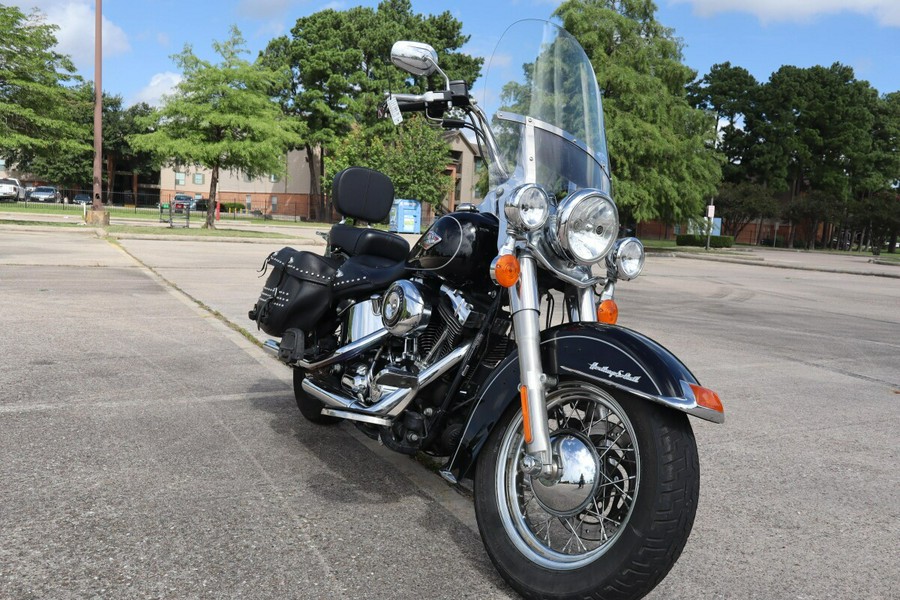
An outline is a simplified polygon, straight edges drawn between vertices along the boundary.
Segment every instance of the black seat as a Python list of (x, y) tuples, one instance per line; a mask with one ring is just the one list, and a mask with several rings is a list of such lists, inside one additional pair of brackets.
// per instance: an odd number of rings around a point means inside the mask
[(333, 299), (341, 299), (346, 297), (368, 293), (383, 289), (393, 282), (403, 278), (407, 272), (405, 260), (397, 261), (377, 256), (367, 255), (362, 255), (349, 258), (340, 266), (333, 281), (332, 290)]
[[(362, 167), (351, 167), (338, 173), (333, 179), (332, 201), (336, 210), (343, 216), (370, 223), (382, 222), (388, 217), (394, 201), (394, 187), (389, 177), (377, 171)], [(394, 262), (405, 261), (409, 252), (409, 244), (400, 236), (376, 229), (355, 227), (338, 223), (332, 227), (329, 238), (333, 250), (342, 252), (351, 257), (364, 255), (384, 258)]]
[(366, 228), (360, 228), (342, 224), (337, 224), (332, 227), (329, 238), (333, 251), (339, 251), (349, 256), (368, 255), (378, 256), (396, 261), (405, 261), (408, 256), (410, 248), (408, 242), (398, 235), (376, 229)]

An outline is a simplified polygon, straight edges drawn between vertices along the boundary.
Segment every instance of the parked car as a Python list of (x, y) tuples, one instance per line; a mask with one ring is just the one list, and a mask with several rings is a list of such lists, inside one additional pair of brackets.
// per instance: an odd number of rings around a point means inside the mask
[(92, 199), (90, 194), (85, 193), (80, 193), (75, 195), (71, 202), (74, 204), (83, 204), (87, 205), (92, 204)]
[(191, 209), (193, 211), (207, 211), (209, 206), (208, 200), (204, 198), (196, 198), (192, 200)]
[(0, 181), (0, 200), (7, 201), (16, 201), (24, 199), (24, 189), (19, 180), (12, 178), (2, 178)]
[(183, 213), (185, 209), (191, 210), (194, 199), (190, 196), (186, 194), (175, 194), (175, 195), (172, 201), (174, 213)]
[(56, 187), (48, 186), (41, 186), (35, 188), (30, 197), (29, 200), (33, 202), (60, 202), (61, 198), (60, 193)]

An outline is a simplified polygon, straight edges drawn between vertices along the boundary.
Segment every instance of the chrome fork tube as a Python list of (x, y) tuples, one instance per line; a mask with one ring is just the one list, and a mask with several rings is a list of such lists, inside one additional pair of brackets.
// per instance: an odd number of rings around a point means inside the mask
[(586, 288), (578, 288), (576, 294), (577, 294), (578, 312), (579, 321), (584, 322), (598, 322), (596, 295), (592, 286)]
[(526, 251), (519, 256), (520, 276), (515, 288), (509, 288), (515, 337), (519, 355), (520, 382), (527, 392), (527, 411), (529, 416), (531, 435), (531, 442), (526, 444), (526, 455), (521, 466), (530, 475), (551, 475), (553, 470), (553, 460), (550, 443), (545, 388), (546, 377), (542, 368), (540, 352), (540, 310), (535, 259)]

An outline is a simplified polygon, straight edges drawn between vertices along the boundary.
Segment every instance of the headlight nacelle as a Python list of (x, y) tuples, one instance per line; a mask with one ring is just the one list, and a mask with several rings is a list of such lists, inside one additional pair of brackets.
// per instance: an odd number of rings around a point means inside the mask
[(610, 251), (617, 238), (619, 225), (616, 206), (610, 197), (596, 189), (583, 189), (575, 192), (563, 200), (559, 208), (556, 225), (556, 235), (558, 245), (568, 259), (584, 265), (591, 265), (601, 261)]
[(543, 227), (547, 220), (550, 209), (550, 202), (549, 197), (545, 190), (536, 184), (526, 184), (515, 189), (506, 200), (504, 204), (504, 211), (508, 222), (516, 230), (532, 231)]

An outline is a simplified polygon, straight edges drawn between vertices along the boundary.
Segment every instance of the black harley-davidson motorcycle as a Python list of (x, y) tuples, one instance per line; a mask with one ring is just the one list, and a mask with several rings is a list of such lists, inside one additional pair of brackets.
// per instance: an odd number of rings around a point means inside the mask
[(482, 103), (474, 101), (464, 81), (452, 81), (439, 69), (436, 51), (423, 43), (396, 42), (391, 62), (412, 75), (442, 77), (446, 88), (417, 95), (388, 95), (383, 109), (396, 123), (413, 110), (446, 127), (471, 130), (489, 167), (491, 189), (479, 206), (465, 205), (437, 219), (411, 250), (402, 237), (359, 224), (385, 221), (395, 196), (387, 176), (365, 168), (353, 167), (335, 176), (332, 200), (337, 211), (355, 223), (333, 225), (324, 256), (285, 248), (268, 257), (270, 273), (250, 316), (265, 332), (280, 339), (265, 344), (293, 371), (296, 401), (303, 417), (323, 425), (347, 420), (394, 451), (446, 457), (440, 475), (452, 482), (472, 481), (476, 517), (486, 549), (499, 572), (523, 596), (537, 598), (640, 598), (660, 582), (680, 555), (692, 526), (699, 494), (698, 453), (687, 415), (722, 423), (722, 404), (670, 351), (639, 333), (616, 325), (615, 284), (638, 276), (643, 266), (644, 248), (636, 238), (617, 239), (618, 217), (612, 195), (600, 94), (590, 61), (576, 40), (557, 26), (541, 21), (521, 21), (506, 31), (490, 63)]

